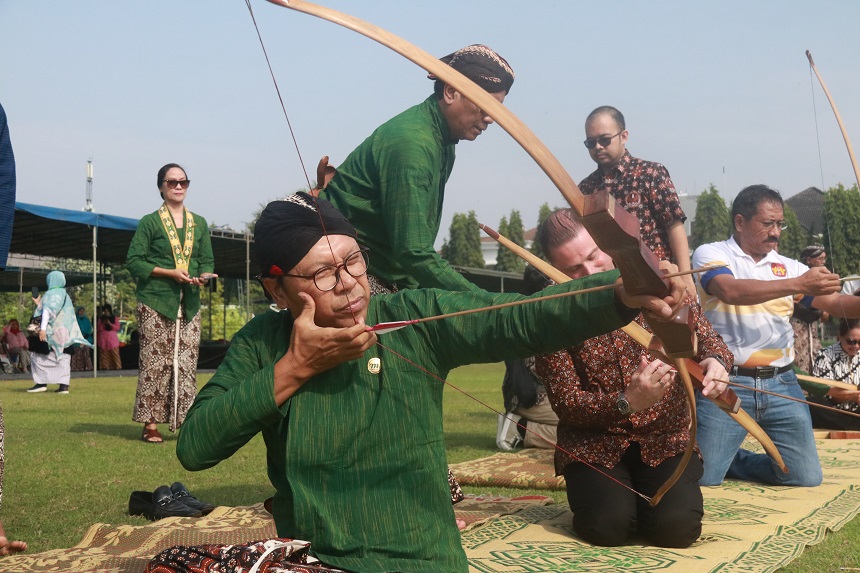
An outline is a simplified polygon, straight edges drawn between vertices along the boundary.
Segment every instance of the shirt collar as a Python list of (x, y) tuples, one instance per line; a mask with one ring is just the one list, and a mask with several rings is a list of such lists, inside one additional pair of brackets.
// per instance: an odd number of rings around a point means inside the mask
[(624, 155), (620, 158), (618, 162), (611, 167), (608, 172), (603, 172), (602, 167), (598, 169), (605, 175), (603, 176), (608, 176), (615, 172), (623, 176), (629, 168), (632, 161), (632, 156), (629, 151), (625, 149)]

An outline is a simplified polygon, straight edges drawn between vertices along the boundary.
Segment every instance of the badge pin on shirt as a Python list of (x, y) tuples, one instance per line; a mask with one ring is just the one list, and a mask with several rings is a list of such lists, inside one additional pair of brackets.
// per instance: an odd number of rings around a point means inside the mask
[(377, 357), (369, 359), (367, 367), (369, 372), (373, 374), (378, 374), (381, 369), (381, 360)]

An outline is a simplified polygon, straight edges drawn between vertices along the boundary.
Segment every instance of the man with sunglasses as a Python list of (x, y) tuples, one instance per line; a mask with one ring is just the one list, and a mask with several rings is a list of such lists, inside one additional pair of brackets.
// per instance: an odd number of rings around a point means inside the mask
[(765, 390), (802, 400), (803, 396), (793, 369), (794, 351), (794, 331), (790, 323), (795, 295), (804, 295), (800, 304), (844, 317), (860, 317), (860, 298), (841, 294), (839, 277), (822, 266), (810, 268), (801, 263), (778, 254), (776, 248), (785, 225), (782, 196), (765, 185), (753, 185), (742, 190), (732, 203), (733, 236), (725, 241), (700, 246), (693, 254), (693, 265), (724, 264), (729, 266), (701, 274), (699, 294), (706, 315), (736, 357), (730, 380), (747, 387), (733, 387), (743, 406), (770, 436), (781, 453), (790, 473), (784, 474), (766, 454), (752, 452), (741, 448), (746, 433), (708, 401), (697, 398), (698, 416), (698, 441), (704, 461), (704, 473), (700, 485), (719, 485), (725, 477), (779, 485), (818, 486), (822, 479), (808, 408), (805, 404), (754, 392)]
[[(176, 453), (187, 470), (206, 469), (229, 457), (260, 432), (267, 446), (268, 474), (276, 490), (272, 511), (279, 536), (311, 541), (311, 552), (325, 564), (355, 572), (377, 571), (466, 573), (468, 568), (449, 497), (442, 415), (442, 383), (450, 370), (460, 365), (525, 357), (536, 352), (557, 350), (622, 326), (638, 314), (638, 307), (646, 306), (667, 317), (671, 312), (669, 305), (684, 292), (680, 281), (672, 281), (673, 298), (629, 297), (620, 289), (555, 299), (418, 324), (379, 336), (367, 330), (366, 325), (459, 311), (524, 299), (523, 295), (414, 289), (371, 297), (366, 271), (367, 261), (351, 224), (327, 201), (302, 193), (267, 205), (255, 226), (255, 245), (265, 290), (282, 311), (258, 315), (235, 335), (228, 353), (215, 375), (201, 390), (183, 426)], [(567, 292), (587, 286), (617, 282), (618, 272), (614, 271), (548, 288), (541, 293)]]
[[(661, 260), (669, 260), (677, 265), (681, 271), (690, 269), (690, 253), (685, 229), (683, 224), (686, 218), (668, 171), (663, 165), (633, 157), (625, 148), (628, 137), (624, 116), (619, 110), (611, 106), (601, 106), (591, 112), (585, 120), (586, 139), (583, 143), (598, 168), (578, 184), (581, 190), (586, 195), (605, 189), (628, 211), (637, 215), (640, 222), (640, 236), (645, 243)], [(691, 276), (684, 279), (691, 293), (695, 288)]]
[[(441, 223), (445, 186), (454, 166), (456, 145), (460, 140), (473, 141), (493, 123), (492, 119), (455, 89), (430, 74), (429, 78), (435, 80), (434, 91), (425, 101), (397, 115), (378, 128), (346, 158), (325, 190), (325, 195), (355, 226), (360, 242), (372, 249), (374, 255), (370, 263), (371, 286), (376, 291), (423, 287), (458, 291), (479, 289), (450, 266), (435, 250), (434, 245)], [(440, 59), (476, 83), (501, 103), (514, 83), (514, 73), (505, 59), (486, 45), (470, 45)]]

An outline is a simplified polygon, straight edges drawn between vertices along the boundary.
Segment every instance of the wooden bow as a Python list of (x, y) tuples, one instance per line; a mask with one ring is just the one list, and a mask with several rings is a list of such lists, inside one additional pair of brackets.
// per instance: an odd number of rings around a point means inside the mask
[[(536, 162), (559, 190), (573, 209), (583, 217), (586, 226), (598, 245), (614, 259), (621, 272), (626, 289), (631, 293), (665, 296), (669, 291), (657, 266), (657, 257), (639, 242), (638, 220), (619, 206), (607, 195), (593, 195), (585, 198), (571, 177), (541, 140), (520, 120), (491, 95), (463, 75), (434, 56), (382, 28), (341, 12), (301, 0), (267, 0), (274, 4), (326, 20), (361, 34), (391, 49), (424, 69), (443, 82), (450, 85), (503, 128)], [(663, 338), (663, 346), (671, 357), (686, 357), (695, 355), (695, 335), (684, 322), (685, 308), (680, 308), (674, 322), (649, 321), (656, 333)], [(652, 504), (656, 503), (682, 474), (692, 454), (695, 443), (695, 400), (693, 386), (683, 361), (679, 360), (676, 365), (686, 388), (693, 421), (690, 442), (676, 471), (659, 489)], [(620, 243), (614, 240), (623, 234), (630, 237)]]
[(836, 118), (837, 122), (845, 143), (858, 185), (858, 189), (860, 189), (860, 171), (854, 153), (853, 148), (837, 108), (833, 99), (822, 77), (819, 73), (815, 65), (810, 51), (808, 49), (805, 53), (809, 62), (810, 67), (816, 76), (828, 100)]

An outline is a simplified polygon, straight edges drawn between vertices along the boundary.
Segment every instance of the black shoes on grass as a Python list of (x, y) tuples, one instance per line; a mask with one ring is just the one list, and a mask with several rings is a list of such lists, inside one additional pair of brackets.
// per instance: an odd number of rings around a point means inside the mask
[(142, 515), (151, 520), (161, 519), (167, 517), (200, 517), (206, 515), (216, 508), (214, 506), (197, 499), (180, 482), (176, 482), (169, 487), (165, 485), (158, 487), (154, 492), (136, 491), (132, 492), (129, 501), (129, 515)]

